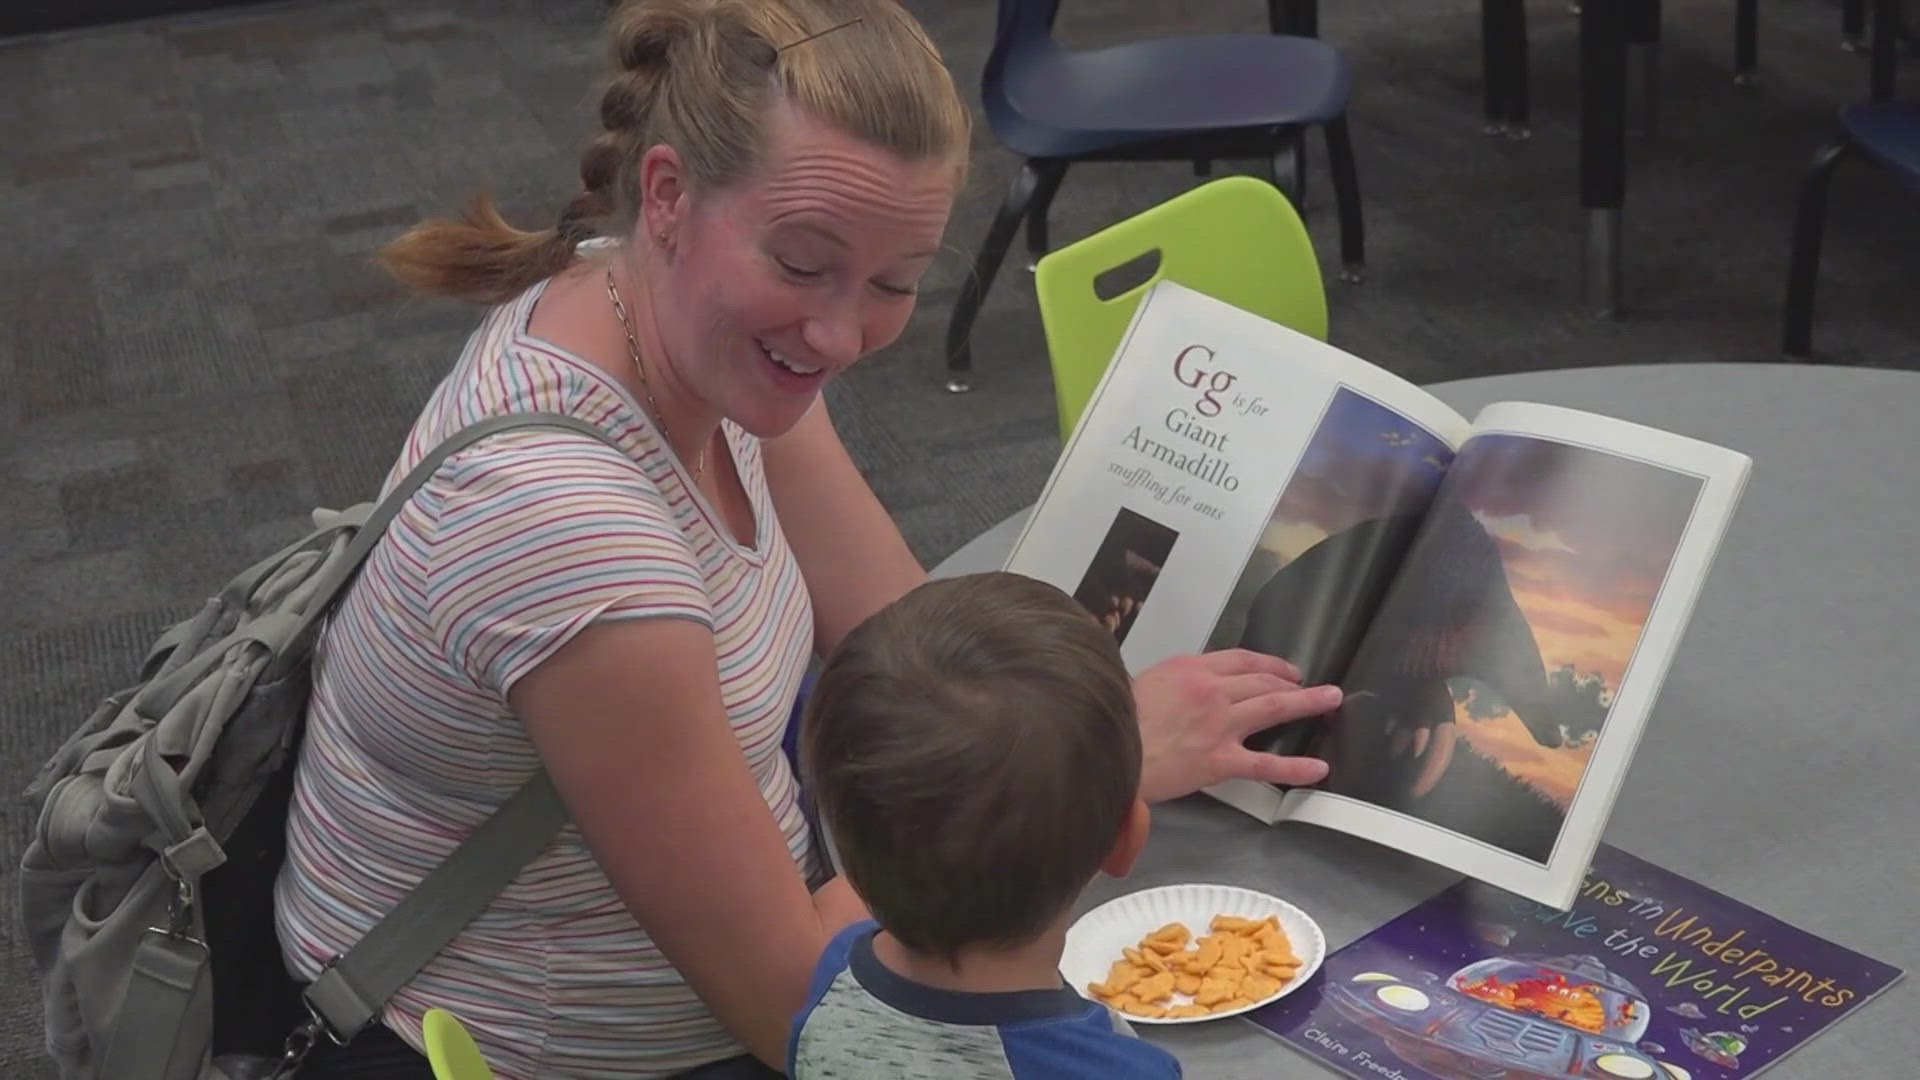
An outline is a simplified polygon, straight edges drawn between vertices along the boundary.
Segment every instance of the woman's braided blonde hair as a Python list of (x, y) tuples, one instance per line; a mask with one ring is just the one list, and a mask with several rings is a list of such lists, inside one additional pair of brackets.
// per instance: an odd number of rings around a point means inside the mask
[(581, 157), (581, 192), (568, 203), (554, 228), (531, 232), (509, 225), (486, 197), (478, 197), (461, 220), (432, 220), (416, 226), (381, 250), (382, 261), (393, 274), (416, 291), (488, 304), (503, 302), (572, 263), (577, 242), (599, 234), (624, 236), (634, 228), (638, 212), (639, 163), (647, 148), (662, 142), (676, 149), (695, 194), (712, 191), (752, 174), (764, 152), (770, 108), (776, 92), (808, 114), (909, 162), (938, 161), (963, 171), (970, 137), (970, 117), (937, 51), (918, 24), (891, 0), (627, 0), (613, 12), (606, 27), (613, 65), (598, 108), (601, 128)]

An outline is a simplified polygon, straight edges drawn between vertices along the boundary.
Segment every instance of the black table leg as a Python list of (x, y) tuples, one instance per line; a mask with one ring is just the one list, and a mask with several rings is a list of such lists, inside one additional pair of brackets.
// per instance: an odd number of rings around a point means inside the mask
[(1317, 24), (1318, 6), (1317, 0), (1268, 0), (1269, 27), (1272, 33), (1317, 38), (1318, 30)]
[(1659, 79), (1659, 48), (1661, 33), (1661, 0), (1614, 0), (1623, 6), (1626, 23), (1629, 130), (1642, 135), (1652, 135), (1657, 120)]
[(1738, 85), (1751, 85), (1756, 81), (1758, 0), (1736, 0), (1734, 82)]
[(1865, 34), (1865, 26), (1867, 14), (1867, 0), (1842, 0), (1842, 47), (1849, 51), (1859, 51), (1866, 47)]
[(1523, 0), (1482, 0), (1483, 67), (1486, 122), (1483, 129), (1487, 135), (1504, 135), (1516, 139), (1529, 138), (1529, 64), (1525, 6)]
[(1900, 0), (1873, 0), (1873, 18), (1871, 52), (1870, 96), (1873, 101), (1888, 101), (1894, 96), (1897, 62), (1897, 38), (1902, 19)]
[(1623, 0), (1585, 0), (1580, 9), (1581, 118), (1580, 201), (1588, 219), (1585, 246), (1585, 300), (1594, 315), (1608, 318), (1617, 312), (1621, 281), (1620, 219), (1625, 189), (1625, 134), (1627, 18)]

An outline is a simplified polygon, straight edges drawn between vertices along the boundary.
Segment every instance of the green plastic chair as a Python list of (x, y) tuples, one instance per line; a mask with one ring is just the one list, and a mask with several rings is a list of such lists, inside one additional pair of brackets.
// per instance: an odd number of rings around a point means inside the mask
[(423, 1021), (423, 1036), (430, 1065), (437, 1080), (492, 1080), (493, 1074), (466, 1028), (451, 1012), (433, 1007), (425, 1013)]
[[(1068, 437), (1111, 360), (1143, 295), (1163, 277), (1323, 341), (1327, 335), (1327, 305), (1319, 265), (1301, 217), (1284, 195), (1269, 183), (1249, 176), (1228, 176), (1200, 186), (1043, 257), (1035, 268), (1038, 298), (1054, 379), (1061, 434)], [(1108, 300), (1096, 294), (1096, 280), (1106, 273), (1157, 251), (1159, 263), (1149, 279)]]

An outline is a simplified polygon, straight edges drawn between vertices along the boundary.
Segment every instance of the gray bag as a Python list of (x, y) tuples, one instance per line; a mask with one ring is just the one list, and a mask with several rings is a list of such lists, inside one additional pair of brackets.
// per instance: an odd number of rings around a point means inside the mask
[(302, 989), (281, 966), (271, 895), (284, 852), (285, 818), (310, 689), (311, 659), (320, 624), (402, 505), (450, 455), (478, 440), (515, 427), (559, 427), (611, 442), (593, 425), (561, 415), (530, 413), (492, 418), (458, 432), (433, 451), (379, 504), (313, 512), (316, 531), (239, 574), (196, 615), (166, 630), (153, 645), (134, 684), (109, 696), (45, 766), (26, 795), (41, 807), (20, 871), (24, 936), (44, 977), (47, 1047), (65, 1080), (234, 1080), (291, 1075), (317, 1038), (346, 1041), (375, 1018), (385, 1002), (500, 892), (564, 825), (564, 809), (543, 772), (536, 775), (361, 941)]

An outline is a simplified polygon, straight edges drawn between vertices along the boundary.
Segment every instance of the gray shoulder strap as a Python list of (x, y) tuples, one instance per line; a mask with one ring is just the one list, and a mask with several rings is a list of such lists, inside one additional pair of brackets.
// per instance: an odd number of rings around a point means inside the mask
[(378, 1016), (385, 1003), (477, 916), (551, 840), (567, 820), (565, 809), (545, 771), (539, 771), (358, 942), (321, 972), (303, 994), (312, 1016), (324, 1022), (330, 1034), (344, 1042)]
[[(352, 948), (328, 966), (303, 993), (310, 1012), (338, 1039), (349, 1039), (377, 1016), (385, 1003), (510, 884), (566, 823), (566, 811), (548, 776), (540, 770)], [(484, 438), (513, 428), (544, 427), (566, 428), (616, 446), (605, 432), (585, 421), (559, 414), (529, 413), (488, 418), (454, 434), (428, 454), (371, 512), (341, 566), (356, 568), (403, 505), (450, 456)]]

